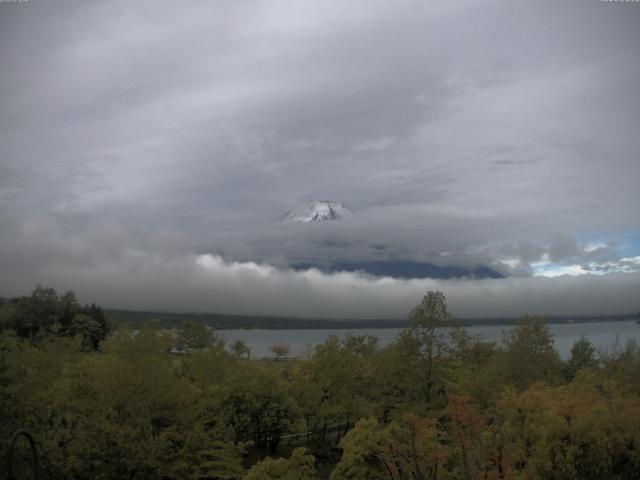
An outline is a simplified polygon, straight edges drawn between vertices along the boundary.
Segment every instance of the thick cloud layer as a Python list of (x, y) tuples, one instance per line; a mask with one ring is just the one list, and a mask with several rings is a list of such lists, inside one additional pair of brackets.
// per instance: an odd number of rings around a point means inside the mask
[(98, 302), (111, 307), (159, 310), (295, 316), (299, 317), (392, 319), (403, 318), (428, 290), (443, 290), (447, 296), (452, 312), (460, 317), (512, 317), (527, 313), (568, 315), (628, 314), (637, 308), (640, 273), (615, 273), (601, 276), (561, 277), (557, 278), (527, 277), (492, 280), (405, 280), (372, 277), (353, 273), (326, 274), (314, 269), (300, 272), (252, 262), (227, 262), (218, 256), (192, 253), (188, 248), (186, 239), (169, 232), (159, 232), (147, 237), (115, 225), (92, 227), (73, 234), (66, 233), (61, 226), (45, 218), (19, 219), (2, 216), (2, 223), (10, 228), (0, 233), (0, 283), (6, 288), (4, 293), (17, 295), (29, 290), (35, 281), (61, 289), (74, 289), (81, 300)]
[[(457, 0), (445, 2), (322, 1), (117, 2), (32, 1), (0, 3), (0, 206), (27, 230), (19, 234), (1, 224), (0, 262), (13, 270), (4, 271), (0, 293), (24, 292), (38, 281), (59, 282), (97, 296), (100, 278), (110, 279), (100, 296), (113, 305), (153, 306), (143, 284), (148, 273), (150, 293), (166, 281), (183, 294), (154, 299), (168, 308), (213, 308), (232, 312), (250, 308), (237, 280), (239, 265), (270, 264), (281, 269), (299, 261), (379, 260), (400, 259), (460, 266), (486, 265), (512, 277), (503, 283), (452, 282), (446, 287), (484, 305), (493, 294), (477, 299), (476, 291), (529, 288), (536, 293), (565, 283), (575, 289), (575, 302), (549, 302), (558, 313), (578, 307), (579, 288), (591, 302), (593, 285), (617, 285), (616, 276), (548, 281), (527, 276), (637, 271), (640, 252), (640, 211), (637, 207), (640, 151), (638, 85), (640, 81), (640, 8), (632, 2), (537, 1), (527, 2)], [(399, 292), (384, 308), (376, 280), (357, 277), (308, 277), (268, 270), (269, 286), (258, 289), (272, 300), (291, 288), (281, 313), (297, 312), (295, 291), (318, 310), (332, 304), (330, 314), (361, 315), (367, 300), (385, 315), (407, 308), (427, 283), (385, 281)], [(354, 219), (323, 225), (281, 225), (271, 220), (312, 198), (340, 201), (357, 211)], [(518, 311), (539, 309), (535, 294), (510, 297), (504, 290), (499, 294), (523, 302)], [(196, 259), (223, 258), (214, 273)], [(351, 301), (340, 295), (361, 289), (365, 297)], [(211, 289), (222, 292), (219, 304), (209, 305)], [(615, 310), (624, 303), (617, 298), (602, 304)], [(162, 264), (169, 270), (166, 279), (157, 278)]]

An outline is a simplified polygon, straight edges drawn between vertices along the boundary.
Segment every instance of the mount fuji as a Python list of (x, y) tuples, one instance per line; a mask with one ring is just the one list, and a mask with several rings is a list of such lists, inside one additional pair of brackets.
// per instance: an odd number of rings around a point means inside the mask
[(332, 201), (311, 200), (306, 202), (302, 205), (295, 209), (287, 212), (278, 218), (279, 221), (288, 222), (311, 223), (324, 221), (339, 220), (354, 215), (354, 211), (341, 203)]
[[(480, 265), (470, 268), (445, 265), (441, 266), (425, 262), (406, 260), (383, 259), (366, 261), (338, 260), (319, 262), (309, 259), (299, 259), (288, 266), (294, 270), (306, 270), (314, 268), (328, 274), (338, 272), (359, 272), (378, 277), (389, 277), (409, 279), (424, 278), (449, 279), (470, 277), (471, 278), (504, 278), (502, 274), (484, 265)], [(287, 212), (275, 220), (282, 222), (307, 223), (323, 222), (343, 219), (355, 215), (354, 211), (339, 202), (324, 200), (309, 200), (297, 208)]]

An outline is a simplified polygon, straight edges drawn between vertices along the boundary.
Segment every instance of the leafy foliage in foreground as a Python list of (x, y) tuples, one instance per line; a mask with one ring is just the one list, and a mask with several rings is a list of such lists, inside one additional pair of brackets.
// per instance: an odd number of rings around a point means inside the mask
[(229, 353), (213, 331), (191, 322), (180, 332), (146, 329), (138, 331), (117, 330), (95, 345), (87, 329), (73, 330), (93, 317), (75, 303), (71, 322), (61, 320), (63, 297), (39, 290), (33, 297), (36, 307), (9, 301), (0, 308), (5, 327), (0, 342), (0, 435), (5, 439), (17, 428), (28, 428), (38, 440), (46, 471), (52, 479), (321, 479), (342, 480), (373, 479), (636, 479), (640, 468), (640, 348), (635, 344), (600, 358), (586, 338), (577, 341), (567, 362), (560, 360), (543, 318), (524, 317), (520, 325), (506, 332), (500, 345), (486, 343), (454, 325), (442, 294), (430, 291), (410, 315), (411, 325), (387, 348), (379, 348), (374, 336), (331, 338), (304, 357), (286, 362), (252, 361), (245, 345), (232, 345)]

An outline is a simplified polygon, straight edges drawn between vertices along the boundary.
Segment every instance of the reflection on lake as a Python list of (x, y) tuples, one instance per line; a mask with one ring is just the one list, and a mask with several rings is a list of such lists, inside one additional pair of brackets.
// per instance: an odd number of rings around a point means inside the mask
[[(308, 348), (324, 342), (331, 335), (342, 337), (348, 334), (355, 335), (369, 334), (378, 338), (378, 345), (382, 347), (387, 345), (396, 338), (400, 329), (396, 328), (367, 328), (365, 329), (327, 329), (309, 330), (305, 329), (283, 330), (266, 330), (262, 329), (246, 330), (225, 330), (221, 332), (228, 344), (238, 339), (245, 342), (252, 350), (252, 358), (269, 357), (273, 356), (268, 347), (274, 344), (285, 344), (289, 346), (292, 356), (304, 355)], [(563, 358), (568, 358), (572, 346), (582, 335), (586, 336), (599, 351), (611, 352), (616, 348), (622, 348), (629, 340), (634, 339), (640, 342), (640, 325), (633, 321), (619, 321), (615, 322), (598, 322), (550, 324), (549, 328), (554, 337), (555, 347)], [(483, 339), (499, 343), (502, 337), (501, 332), (513, 326), (473, 326), (465, 327), (471, 335), (480, 335)]]

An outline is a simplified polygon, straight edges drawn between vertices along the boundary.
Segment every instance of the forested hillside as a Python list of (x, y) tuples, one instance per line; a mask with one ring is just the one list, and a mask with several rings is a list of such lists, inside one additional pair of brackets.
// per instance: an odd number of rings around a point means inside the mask
[[(0, 347), (0, 435), (5, 440), (18, 428), (27, 428), (38, 441), (43, 478), (62, 479), (363, 479), (637, 479), (640, 471), (640, 349), (636, 344), (600, 357), (585, 337), (575, 344), (568, 362), (560, 360), (543, 318), (526, 317), (497, 344), (482, 342), (454, 324), (442, 293), (430, 292), (409, 314), (410, 324), (390, 346), (379, 349), (373, 336), (331, 338), (304, 357), (286, 361), (254, 361), (243, 344), (224, 345), (215, 332), (198, 323), (189, 323), (180, 331), (144, 328), (137, 332), (121, 328), (110, 332), (97, 306), (80, 306), (71, 293), (59, 296), (52, 290), (39, 289), (32, 296), (0, 306), (3, 329)], [(29, 479), (26, 445), (15, 465)], [(5, 443), (0, 458), (6, 458)]]

